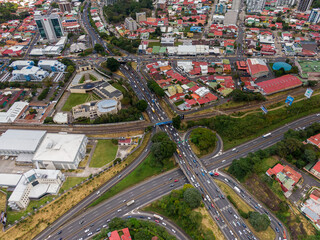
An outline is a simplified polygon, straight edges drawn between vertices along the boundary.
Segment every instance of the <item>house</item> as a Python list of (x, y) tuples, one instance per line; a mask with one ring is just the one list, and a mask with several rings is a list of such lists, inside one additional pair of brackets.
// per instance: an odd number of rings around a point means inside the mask
[(116, 230), (109, 233), (108, 234), (109, 240), (130, 240), (132, 239), (128, 228), (125, 228), (121, 230), (123, 234), (121, 234), (121, 238), (118, 232), (120, 232), (120, 230), (118, 231)]
[(304, 202), (302, 207), (301, 210), (305, 216), (309, 218), (317, 227), (319, 230), (320, 226), (320, 190), (316, 188), (310, 193), (310, 197)]
[(289, 166), (283, 166), (280, 164), (278, 164), (272, 168), (269, 168), (266, 173), (267, 175), (271, 177), (271, 176), (275, 175), (275, 179), (281, 184), (281, 187), (284, 192), (292, 191), (294, 186), (299, 182), (302, 177), (302, 175), (301, 174), (297, 172)]
[(257, 86), (260, 91), (263, 95), (268, 95), (276, 93), (282, 91), (290, 89), (301, 86), (302, 84), (301, 80), (297, 77), (289, 74), (277, 78), (261, 82), (257, 83)]
[(269, 74), (269, 70), (264, 60), (256, 58), (251, 58), (247, 60), (247, 64), (251, 77), (256, 78), (262, 77), (267, 75)]
[(310, 169), (310, 173), (319, 179), (320, 179), (320, 161), (319, 161)]
[(320, 132), (319, 134), (312, 136), (311, 137), (307, 139), (307, 143), (317, 146), (319, 149), (320, 147)]

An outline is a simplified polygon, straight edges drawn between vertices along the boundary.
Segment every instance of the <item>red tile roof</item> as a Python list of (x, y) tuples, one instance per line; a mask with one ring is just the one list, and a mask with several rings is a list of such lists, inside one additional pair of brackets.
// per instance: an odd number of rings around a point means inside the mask
[(318, 172), (320, 173), (320, 161), (319, 161), (314, 165), (313, 169)]
[(275, 175), (282, 171), (284, 168), (285, 167), (280, 164), (275, 165), (273, 168), (269, 168), (267, 171), (267, 172), (271, 177), (271, 175)]
[(283, 173), (294, 181), (295, 181), (295, 183), (299, 182), (299, 181), (302, 176), (301, 174), (297, 172), (289, 166), (287, 164), (287, 167), (286, 165), (282, 171)]
[(302, 83), (298, 77), (291, 75), (284, 75), (284, 76), (277, 78), (269, 80), (263, 82), (257, 83), (258, 86), (263, 89), (263, 91), (267, 94), (271, 94), (280, 91), (296, 87), (302, 85)]
[(319, 149), (320, 147), (320, 132), (319, 134), (312, 136), (306, 140), (312, 144), (316, 145)]

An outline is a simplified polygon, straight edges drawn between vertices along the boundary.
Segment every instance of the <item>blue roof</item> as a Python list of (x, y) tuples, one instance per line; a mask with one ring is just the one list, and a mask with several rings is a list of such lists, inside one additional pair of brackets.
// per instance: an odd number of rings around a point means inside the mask
[(293, 68), (292, 67), (290, 64), (283, 62), (277, 62), (275, 63), (274, 63), (272, 67), (274, 71), (275, 70), (280, 70), (282, 67), (285, 71), (289, 71)]

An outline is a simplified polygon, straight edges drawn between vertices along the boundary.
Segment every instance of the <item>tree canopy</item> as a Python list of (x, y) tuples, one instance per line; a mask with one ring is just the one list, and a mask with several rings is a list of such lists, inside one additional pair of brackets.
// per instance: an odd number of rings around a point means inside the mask
[(193, 188), (189, 188), (185, 190), (184, 195), (184, 201), (188, 204), (190, 208), (196, 208), (200, 206), (202, 197), (201, 196), (200, 192), (197, 189)]
[(158, 83), (153, 80), (149, 80), (147, 84), (150, 90), (151, 90), (157, 95), (160, 97), (163, 97), (165, 94), (164, 90), (158, 85)]
[(148, 103), (144, 100), (139, 100), (136, 105), (137, 109), (141, 111), (142, 112), (143, 112), (147, 109), (148, 105)]
[(180, 129), (181, 122), (181, 118), (178, 114), (177, 116), (172, 118), (172, 123), (173, 127), (177, 128), (175, 129)]
[(213, 148), (215, 146), (216, 140), (216, 134), (212, 132), (212, 130), (204, 128), (197, 128), (193, 130), (192, 131), (190, 135), (191, 142), (195, 144), (201, 152), (205, 154), (208, 150)]
[(269, 226), (270, 225), (270, 221), (267, 215), (265, 214), (261, 214), (257, 212), (249, 212), (249, 222), (253, 227), (258, 232), (266, 230)]
[(160, 133), (156, 133), (151, 139), (153, 144), (152, 143), (151, 151), (157, 162), (163, 164), (164, 160), (169, 158), (173, 156), (173, 155), (176, 150), (176, 145), (168, 136), (165, 132), (158, 132)]
[(111, 69), (109, 70), (113, 72), (114, 72), (118, 70), (120, 66), (120, 63), (114, 58), (108, 58), (107, 61), (107, 65), (106, 63), (107, 68)]
[(230, 94), (230, 96), (232, 96), (233, 101), (237, 102), (246, 101), (261, 101), (265, 100), (265, 97), (259, 93), (254, 93), (244, 92), (239, 89), (234, 89)]

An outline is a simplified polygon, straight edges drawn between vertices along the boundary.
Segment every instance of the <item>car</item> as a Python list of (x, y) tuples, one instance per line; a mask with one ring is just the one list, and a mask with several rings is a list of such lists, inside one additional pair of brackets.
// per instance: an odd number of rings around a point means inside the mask
[(277, 226), (275, 229), (278, 234), (279, 232), (279, 230)]
[(169, 180), (172, 180), (172, 178), (169, 178)]
[(174, 187), (173, 183), (172, 185), (171, 183), (170, 187)]
[(97, 227), (96, 232), (98, 232), (102, 229), (100, 228), (98, 228)]
[(212, 204), (211, 202), (211, 206), (214, 208), (213, 202)]
[(93, 227), (94, 225), (95, 224), (91, 224), (90, 227)]
[(221, 195), (221, 198), (224, 199), (225, 199), (224, 195)]
[(107, 228), (107, 224), (106, 224), (102, 226), (103, 228)]
[(117, 212), (121, 212), (122, 210), (123, 209), (118, 209)]
[(219, 221), (219, 219), (216, 215), (216, 220)]
[(100, 191), (97, 191), (96, 195), (97, 193), (97, 195), (100, 194)]
[(178, 182), (178, 179), (175, 179), (174, 182)]
[(231, 215), (232, 213), (232, 212), (229, 208), (228, 211)]
[(89, 228), (84, 231), (85, 233), (89, 232)]
[(151, 220), (151, 217), (147, 217), (148, 220)]
[(166, 226), (166, 223), (164, 222), (161, 223), (165, 226)]
[(107, 223), (111, 221), (110, 219), (107, 219)]
[(123, 203), (127, 201), (125, 200), (123, 200)]
[(177, 232), (173, 229), (171, 229), (173, 233), (175, 233)]
[(92, 232), (90, 232), (86, 235), (89, 236), (93, 235), (92, 234)]
[(59, 235), (62, 233), (62, 230), (61, 230), (56, 234)]
[(158, 223), (159, 223), (159, 220), (156, 219), (155, 222)]

